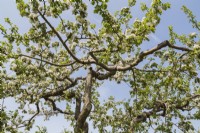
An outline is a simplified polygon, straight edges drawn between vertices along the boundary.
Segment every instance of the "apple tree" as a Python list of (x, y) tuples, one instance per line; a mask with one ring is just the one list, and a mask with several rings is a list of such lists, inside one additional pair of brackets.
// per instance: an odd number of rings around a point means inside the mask
[[(169, 39), (163, 41), (151, 48), (146, 50), (140, 46), (145, 44), (148, 45), (150, 34), (154, 33), (163, 13), (170, 8), (170, 3), (165, 3), (160, 0), (152, 0), (150, 5), (141, 2), (141, 11), (145, 16), (141, 19), (135, 19), (132, 10), (139, 1), (133, 0), (127, 0), (127, 6), (119, 10), (114, 13), (109, 10), (109, 0), (16, 0), (16, 5), (21, 17), (25, 18), (29, 21), (30, 25), (26, 32), (21, 32), (19, 28), (9, 18), (5, 18), (5, 24), (0, 25), (1, 34), (3, 38), (0, 42), (0, 99), (2, 100), (0, 111), (0, 128), (1, 132), (18, 132), (21, 127), (25, 131), (30, 131), (34, 125), (36, 117), (42, 115), (47, 119), (53, 116), (62, 114), (70, 123), (76, 133), (93, 131), (89, 127), (96, 129), (99, 133), (110, 132), (147, 132), (152, 129), (156, 132), (171, 132), (174, 130), (180, 130), (184, 132), (196, 130), (190, 120), (200, 120), (200, 91), (199, 87), (200, 43), (199, 38), (200, 24), (191, 10), (185, 6), (181, 7), (183, 11), (187, 16), (190, 23), (197, 32), (189, 34), (178, 34), (174, 31), (172, 26), (169, 26)], [(104, 82), (109, 82), (121, 84), (123, 82), (130, 86), (130, 92), (126, 100), (118, 101), (112, 96), (105, 101), (99, 100), (100, 96), (98, 90)], [(8, 98), (13, 98), (18, 106), (18, 110), (10, 111), (6, 110), (7, 105), (2, 103)], [(97, 24), (91, 22), (88, 16), (90, 13), (100, 17), (101, 25)], [(92, 8), (94, 12), (88, 12), (88, 7)], [(41, 132), (45, 132), (45, 129), (39, 128)], [(61, 102), (63, 107), (58, 106)]]

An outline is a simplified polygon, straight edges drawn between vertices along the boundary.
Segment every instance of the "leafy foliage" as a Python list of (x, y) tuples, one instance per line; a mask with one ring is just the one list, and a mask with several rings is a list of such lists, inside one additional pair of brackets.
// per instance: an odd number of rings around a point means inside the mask
[[(0, 43), (0, 88), (0, 98), (5, 99), (11, 97), (15, 99), (19, 106), (17, 110), (8, 112), (4, 111), (4, 104), (0, 113), (0, 130), (3, 132), (18, 132), (19, 128), (26, 127), (23, 129), (28, 131), (32, 128), (36, 116), (40, 115), (44, 115), (47, 120), (52, 116), (60, 114), (64, 114), (66, 119), (71, 122), (71, 126), (74, 127), (74, 132), (88, 132), (88, 121), (92, 122), (94, 128), (98, 129), (99, 132), (106, 132), (110, 131), (108, 127), (111, 127), (112, 132), (147, 132), (152, 128), (156, 131), (171, 132), (175, 127), (184, 132), (192, 130), (195, 130), (190, 120), (195, 119), (199, 120), (199, 102), (200, 94), (199, 87), (200, 79), (199, 74), (200, 54), (200, 48), (199, 33), (192, 33), (188, 35), (179, 35), (174, 31), (172, 26), (169, 27), (169, 31), (170, 39), (162, 42), (155, 47), (145, 51), (140, 47), (143, 43), (149, 41), (148, 35), (155, 32), (157, 26), (160, 22), (160, 17), (164, 11), (170, 8), (170, 3), (164, 3), (160, 0), (152, 0), (151, 5), (141, 4), (141, 9), (145, 14), (141, 21), (139, 18), (133, 21), (132, 10), (136, 4), (136, 0), (128, 0), (127, 6), (113, 14), (108, 10), (109, 0), (92, 0), (88, 1), (76, 0), (32, 0), (28, 2), (23, 0), (16, 0), (16, 4), (21, 16), (27, 18), (31, 25), (30, 29), (25, 33), (21, 33), (16, 25), (11, 22), (9, 18), (5, 18), (5, 22), (9, 27), (9, 29), (0, 24), (0, 29), (4, 39)], [(110, 97), (107, 101), (103, 102), (99, 100), (98, 88), (108, 80), (118, 83), (124, 82), (131, 87), (129, 99), (122, 101), (116, 101), (114, 97)], [(182, 9), (188, 17), (193, 27), (199, 32), (200, 30), (200, 23), (189, 9), (184, 5)], [(93, 13), (100, 16), (102, 25), (91, 23), (88, 17), (88, 4), (93, 7)], [(38, 127), (38, 133), (46, 133), (46, 127)], [(66, 105), (64, 110), (56, 105), (62, 101)], [(32, 115), (28, 121), (23, 117)], [(33, 104), (35, 108), (28, 107)], [(174, 119), (179, 121), (177, 124)], [(142, 68), (138, 66), (142, 64)]]

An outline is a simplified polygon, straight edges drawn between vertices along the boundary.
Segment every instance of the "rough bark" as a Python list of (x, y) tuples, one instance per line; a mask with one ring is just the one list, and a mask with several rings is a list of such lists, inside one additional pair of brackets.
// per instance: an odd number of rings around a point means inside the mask
[(85, 89), (83, 100), (83, 102), (84, 104), (82, 109), (79, 115), (78, 116), (75, 129), (74, 132), (77, 133), (82, 133), (80, 132), (88, 133), (88, 122), (87, 124), (86, 120), (90, 113), (92, 108), (91, 97), (92, 80), (93, 75), (92, 74), (92, 68), (90, 68), (88, 73), (87, 75)]

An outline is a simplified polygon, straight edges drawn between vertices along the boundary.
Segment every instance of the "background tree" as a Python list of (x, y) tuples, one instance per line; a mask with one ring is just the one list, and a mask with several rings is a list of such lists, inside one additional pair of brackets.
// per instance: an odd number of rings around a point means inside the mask
[[(141, 9), (145, 14), (143, 19), (132, 20), (132, 9), (137, 2), (134, 0), (128, 0), (127, 6), (114, 13), (108, 10), (108, 0), (90, 0), (90, 3), (93, 8), (93, 13), (100, 16), (102, 24), (98, 30), (95, 24), (89, 22), (86, 1), (78, 0), (59, 0), (55, 1), (51, 0), (46, 1), (42, 0), (32, 0), (28, 2), (21, 0), (16, 0), (16, 4), (21, 16), (27, 18), (31, 25), (30, 29), (25, 33), (21, 33), (18, 27), (7, 18), (5, 20), (9, 28), (0, 25), (0, 29), (4, 39), (1, 41), (0, 50), (0, 61), (1, 65), (0, 78), (0, 98), (3, 99), (10, 97), (14, 98), (19, 105), (16, 111), (5, 112), (2, 105), (0, 122), (2, 123), (0, 129), (4, 132), (17, 132), (19, 128), (25, 127), (24, 130), (30, 130), (33, 126), (35, 117), (39, 115), (45, 115), (47, 119), (53, 115), (64, 114), (66, 119), (70, 121), (75, 133), (85, 132), (89, 131), (88, 121), (91, 121), (94, 127), (100, 132), (105, 132), (109, 131), (109, 127), (112, 132), (148, 132), (149, 128), (155, 131), (171, 132), (175, 128), (184, 132), (192, 130), (195, 130), (190, 120), (200, 118), (199, 105), (199, 99), (200, 95), (199, 86), (199, 59), (200, 45), (198, 33), (192, 33), (188, 35), (179, 35), (174, 32), (172, 26), (169, 27), (170, 38), (147, 50), (140, 46), (149, 41), (148, 35), (155, 32), (156, 28), (160, 21), (160, 15), (171, 6), (169, 3), (164, 3), (159, 0), (152, 0), (151, 5), (141, 4)], [(107, 101), (103, 102), (99, 101), (99, 94), (97, 90), (107, 79), (117, 83), (126, 82), (131, 88), (129, 99), (121, 101), (115, 101), (114, 97), (110, 97)], [(187, 7), (183, 6), (182, 9), (188, 17), (193, 27), (199, 32), (200, 28), (200, 24), (192, 13)], [(58, 107), (59, 102), (64, 102), (64, 109)], [(40, 132), (45, 132), (45, 128), (39, 128)], [(28, 120), (23, 117), (32, 115)], [(35, 104), (35, 108), (28, 107)]]

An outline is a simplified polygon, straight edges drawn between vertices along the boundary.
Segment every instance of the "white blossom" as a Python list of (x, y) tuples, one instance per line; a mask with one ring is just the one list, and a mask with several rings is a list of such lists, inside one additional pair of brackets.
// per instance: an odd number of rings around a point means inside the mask
[(15, 70), (17, 67), (18, 66), (14, 63), (12, 63), (11, 66), (11, 70)]
[(195, 32), (194, 32), (190, 33), (191, 38), (192, 37), (194, 37), (198, 34)]
[(136, 36), (136, 35), (132, 33), (132, 34), (126, 36), (127, 39), (135, 38)]
[(198, 44), (194, 44), (193, 48), (196, 49), (200, 49), (200, 45)]
[(165, 56), (169, 55), (170, 54), (169, 51), (166, 51), (162, 54)]
[(181, 64), (181, 68), (183, 68), (188, 67), (184, 64)]
[(65, 2), (68, 6), (69, 5), (71, 4), (70, 0), (65, 0)]
[(157, 9), (162, 10), (162, 7), (160, 6), (157, 7), (159, 8)]
[(48, 69), (47, 73), (50, 74), (54, 73), (53, 72), (53, 70), (49, 69)]
[(152, 22), (154, 23), (152, 24), (156, 24), (157, 22), (158, 21), (154, 19)]
[(9, 82), (8, 85), (10, 87), (15, 85), (15, 83), (13, 82)]
[(35, 26), (37, 27), (41, 24), (38, 22), (39, 21), (35, 22)]
[(136, 17), (135, 22), (139, 22), (141, 21), (137, 18)]
[(39, 11), (42, 11), (43, 9), (42, 5), (41, 7), (40, 5), (38, 8)]
[(34, 14), (32, 13), (30, 13), (29, 16), (29, 18), (33, 18)]
[(126, 29), (125, 34), (126, 35), (130, 35), (131, 34), (131, 30), (130, 29)]
[(188, 56), (183, 56), (182, 60), (184, 61), (188, 61), (189, 57), (188, 59)]
[(151, 26), (154, 25), (150, 22), (147, 22), (146, 24), (147, 26)]
[(146, 17), (143, 17), (142, 19), (142, 23), (144, 21)]
[(30, 13), (29, 15), (29, 19), (30, 18), (34, 19), (39, 16), (35, 13)]
[(34, 65), (30, 65), (29, 64), (28, 69), (32, 69), (31, 70), (35, 69)]

